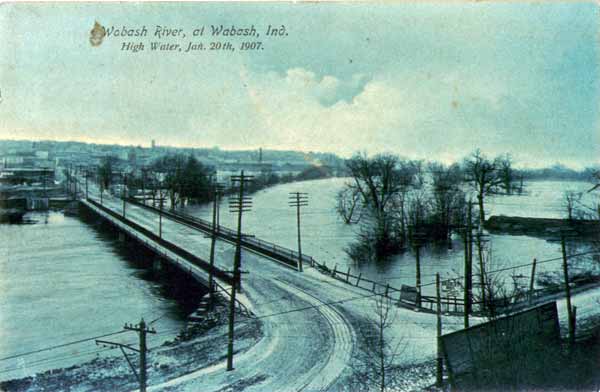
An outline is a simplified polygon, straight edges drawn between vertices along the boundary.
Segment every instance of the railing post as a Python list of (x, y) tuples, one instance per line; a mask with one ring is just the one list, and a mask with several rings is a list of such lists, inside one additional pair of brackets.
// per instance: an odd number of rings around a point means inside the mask
[(357, 279), (356, 285), (358, 288), (362, 275), (362, 273), (359, 273), (359, 275)]
[(336, 263), (332, 272), (332, 276), (335, 277), (337, 270), (337, 265)]
[(533, 293), (535, 280), (536, 265), (537, 261), (535, 257), (533, 260), (530, 280), (529, 291), (529, 302), (530, 306), (532, 304), (534, 292)]
[(346, 274), (346, 283), (350, 282), (349, 281), (349, 279), (351, 268), (349, 267)]

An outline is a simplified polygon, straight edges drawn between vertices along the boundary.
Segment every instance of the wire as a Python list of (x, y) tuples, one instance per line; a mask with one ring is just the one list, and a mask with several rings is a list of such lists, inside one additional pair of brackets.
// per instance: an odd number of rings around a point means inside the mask
[[(514, 269), (533, 265), (533, 262), (530, 263), (507, 267), (489, 271), (486, 271), (486, 274), (490, 274)], [(590, 254), (600, 254), (600, 252), (596, 251), (592, 251), (588, 252), (585, 252), (577, 254), (574, 254), (567, 256), (567, 259), (571, 258), (578, 257)], [(562, 256), (558, 257), (549, 259), (536, 261), (536, 265), (555, 261), (562, 260)], [(444, 279), (444, 281), (458, 279), (464, 279), (466, 275), (460, 275), (456, 278)], [(436, 282), (432, 282), (420, 285), (420, 287), (430, 286), (436, 284)]]
[[(28, 368), (46, 365), (50, 363), (58, 362), (68, 358), (75, 358), (84, 356), (97, 354), (116, 349), (114, 348), (105, 348), (103, 349), (97, 349), (75, 354), (65, 355), (61, 355), (42, 359), (34, 361), (28, 362), (24, 365)], [(23, 365), (19, 365), (0, 369), (0, 374), (18, 370), (23, 368)]]
[(4, 361), (12, 359), (30, 355), (38, 353), (52, 350), (69, 346), (101, 338), (129, 332), (131, 332), (127, 330), (122, 330), (124, 331), (120, 331), (101, 335), (70, 342), (53, 346), (51, 346), (40, 349), (18, 354), (11, 355), (6, 357), (0, 358), (0, 361)]

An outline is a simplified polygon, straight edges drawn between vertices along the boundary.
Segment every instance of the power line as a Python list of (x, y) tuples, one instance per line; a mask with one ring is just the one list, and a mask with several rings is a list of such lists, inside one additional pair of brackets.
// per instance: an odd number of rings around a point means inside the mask
[[(501, 268), (496, 270), (486, 271), (487, 274), (490, 274), (524, 267), (533, 265), (533, 263), (523, 264), (514, 266)], [(582, 253), (569, 255), (568, 258), (572, 258), (586, 255), (591, 254), (600, 254), (600, 252), (596, 251), (591, 251), (589, 252), (584, 252)], [(562, 260), (562, 255), (561, 257), (557, 257), (549, 259), (537, 261), (536, 263), (539, 264), (561, 260)], [(465, 277), (464, 275), (460, 275), (455, 278), (445, 279), (445, 281), (457, 279), (464, 279)], [(431, 282), (426, 284), (421, 285), (421, 287), (433, 285), (435, 284), (435, 282)]]
[[(25, 363), (28, 368), (32, 367), (36, 367), (45, 365), (49, 363), (59, 362), (66, 359), (74, 358), (91, 355), (97, 354), (115, 349), (113, 348), (103, 349), (96, 349), (74, 354), (63, 355), (53, 356)], [(24, 367), (20, 365), (0, 369), (0, 373), (6, 373), (18, 370)]]
[(92, 337), (66, 343), (47, 347), (40, 349), (18, 354), (11, 355), (6, 357), (0, 358), (0, 361), (3, 361), (21, 357), (30, 355), (38, 353), (52, 350), (69, 346), (101, 338), (115, 335), (123, 333), (128, 331), (120, 331)]

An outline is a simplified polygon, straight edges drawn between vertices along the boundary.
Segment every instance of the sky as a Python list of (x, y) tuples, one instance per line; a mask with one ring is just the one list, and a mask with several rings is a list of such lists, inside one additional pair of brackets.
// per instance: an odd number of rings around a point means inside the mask
[[(196, 3), (95, 4), (55, 3), (0, 4), (0, 139), (69, 140), (149, 146), (151, 139), (162, 145), (240, 149), (259, 148), (333, 152), (347, 157), (360, 150), (370, 154), (390, 152), (411, 158), (456, 161), (477, 148), (490, 155), (508, 152), (523, 166), (542, 166), (558, 162), (577, 167), (600, 163), (599, 11), (595, 3), (560, 3), (476, 2), (472, 3), (256, 3), (252, 4)], [(104, 26), (138, 28), (145, 25), (151, 35), (157, 25), (183, 29), (187, 32), (204, 25), (255, 26), (265, 50), (247, 52), (159, 53), (147, 50), (136, 53), (121, 51), (122, 37), (106, 37), (99, 47), (90, 46), (89, 36), (95, 20)], [(267, 25), (286, 26), (287, 37), (267, 38), (263, 33)], [(199, 40), (187, 36), (180, 44)], [(237, 48), (244, 39), (232, 39)], [(212, 41), (207, 35), (201, 41)]]

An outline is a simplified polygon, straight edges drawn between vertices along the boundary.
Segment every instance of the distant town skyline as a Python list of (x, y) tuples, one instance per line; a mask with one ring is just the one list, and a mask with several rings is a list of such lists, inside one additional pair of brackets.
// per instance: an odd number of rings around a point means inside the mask
[[(0, 138), (0, 151), (2, 151), (2, 142), (33, 143), (80, 143), (92, 146), (113, 147), (125, 150), (138, 148), (151, 150), (155, 148), (160, 150), (164, 149), (185, 150), (217, 150), (224, 153), (255, 153), (257, 160), (259, 156), (265, 156), (264, 161), (270, 161), (269, 157), (267, 153), (272, 152), (285, 153), (287, 152), (300, 155), (305, 154), (305, 160), (310, 160), (309, 155), (313, 154), (318, 156), (330, 154), (342, 159), (350, 158), (353, 154), (347, 156), (341, 155), (331, 151), (317, 150), (304, 151), (300, 150), (278, 148), (223, 148), (217, 145), (213, 146), (187, 146), (161, 145), (155, 139), (155, 146), (152, 145), (152, 141), (148, 144), (129, 144), (107, 143), (86, 142), (75, 140), (58, 140), (40, 139), (36, 140), (28, 139), (4, 139)], [(596, 162), (588, 163), (580, 165), (574, 165), (558, 160), (547, 164), (538, 162), (532, 165), (513, 159), (514, 168), (525, 169), (540, 169), (560, 166), (575, 170), (581, 170), (591, 168), (600, 168), (600, 163)], [(446, 164), (461, 163), (463, 159), (468, 157), (474, 150), (452, 161), (442, 162)], [(420, 160), (424, 162), (440, 162), (430, 158), (418, 158), (415, 160)], [(502, 155), (507, 154), (514, 158), (513, 154), (509, 151), (505, 151)], [(398, 156), (398, 154), (392, 151), (387, 152)], [(410, 159), (404, 156), (400, 156), (400, 158)], [(487, 156), (491, 159), (495, 156)], [(362, 153), (359, 150), (355, 153)]]
[[(4, 49), (0, 55), (0, 118), (0, 139), (73, 140), (98, 144), (148, 145), (153, 138), (160, 145), (231, 150), (264, 149), (331, 152), (347, 158), (357, 151), (397, 153), (408, 158), (450, 162), (459, 160), (477, 147), (490, 156), (509, 151), (518, 163), (532, 168), (560, 163), (579, 168), (600, 163), (600, 110), (598, 5), (591, 3), (483, 3), (423, 4), (313, 4), (233, 4), (213, 3), (191, 4), (35, 4), (5, 4), (0, 9), (0, 40)], [(90, 31), (96, 21), (105, 26), (171, 26), (190, 31), (199, 25), (221, 24), (235, 27), (285, 25), (289, 36), (265, 42), (266, 49), (260, 53), (168, 55), (149, 52), (121, 53), (122, 40), (111, 37), (95, 48), (89, 44)]]

